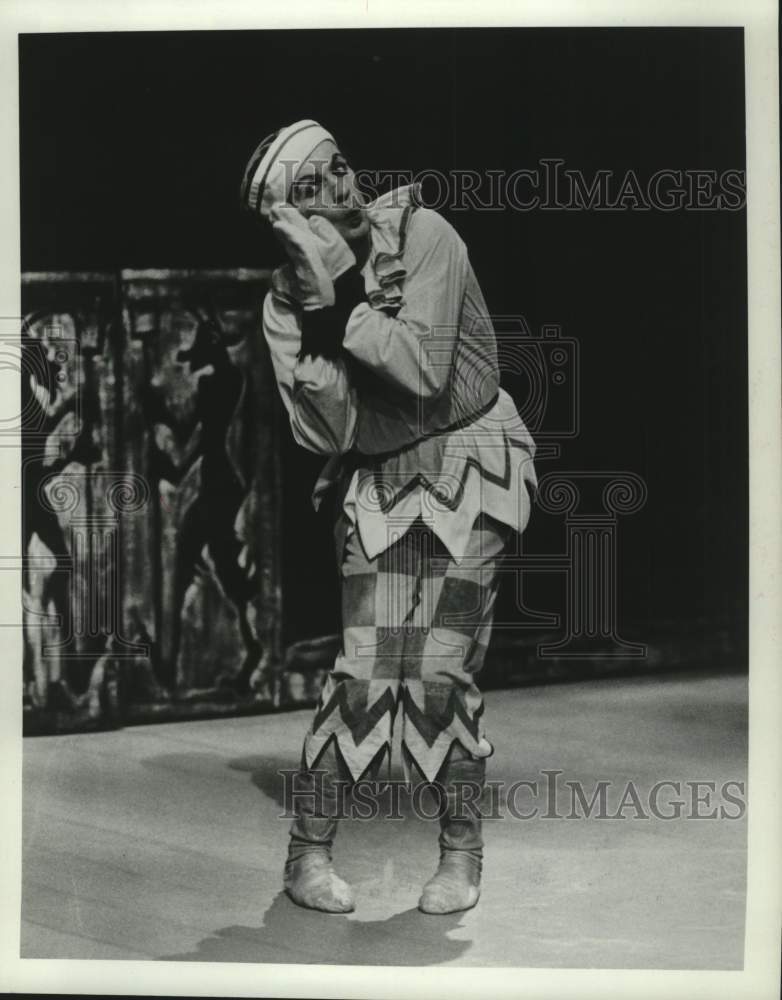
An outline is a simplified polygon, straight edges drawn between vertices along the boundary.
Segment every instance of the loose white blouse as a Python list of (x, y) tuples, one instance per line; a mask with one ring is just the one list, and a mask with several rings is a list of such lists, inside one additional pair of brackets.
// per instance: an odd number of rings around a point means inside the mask
[(306, 355), (301, 358), (301, 312), (295, 300), (289, 264), (276, 270), (263, 305), (263, 331), (270, 350), (275, 375), (296, 442), (311, 451), (330, 456), (312, 495), (316, 508), (329, 486), (338, 483), (348, 530), (358, 530), (368, 558), (375, 558), (420, 517), (440, 538), (456, 561), (460, 560), (475, 519), (483, 512), (521, 533), (531, 514), (528, 485), (537, 485), (534, 464), (535, 445), (510, 396), (500, 388), (496, 338), (485, 301), (469, 261), (466, 246), (451, 225), (436, 212), (418, 205), (415, 185), (388, 193), (369, 207), (372, 249), (361, 271), (368, 300), (353, 309), (345, 331), (342, 356), (333, 359)]

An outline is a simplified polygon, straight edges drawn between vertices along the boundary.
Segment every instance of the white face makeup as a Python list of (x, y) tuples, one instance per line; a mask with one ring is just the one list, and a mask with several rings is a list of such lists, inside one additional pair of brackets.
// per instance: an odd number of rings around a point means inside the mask
[(299, 167), (289, 192), (289, 200), (304, 216), (321, 215), (334, 225), (346, 241), (351, 242), (365, 238), (369, 231), (369, 221), (364, 210), (361, 196), (354, 183), (354, 173), (334, 142), (330, 140), (323, 140)]

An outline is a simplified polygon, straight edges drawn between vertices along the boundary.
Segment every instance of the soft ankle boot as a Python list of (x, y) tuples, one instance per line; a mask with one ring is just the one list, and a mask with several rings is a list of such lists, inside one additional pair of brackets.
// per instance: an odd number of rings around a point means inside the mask
[(293, 902), (303, 907), (333, 913), (347, 913), (355, 910), (355, 902), (352, 887), (335, 873), (329, 847), (322, 847), (306, 851), (296, 856), (292, 842), (285, 868), (284, 883), (285, 890)]
[(336, 832), (340, 786), (346, 784), (341, 775), (333, 744), (323, 755), (313, 772), (303, 766), (295, 785), (294, 808), (294, 820), (291, 827), (288, 854), (285, 866), (283, 885), (290, 898), (300, 906), (332, 913), (347, 913), (356, 908), (352, 888), (334, 872), (331, 851)]
[(425, 884), (418, 907), (427, 914), (445, 914), (472, 908), (479, 900), (483, 850), (480, 809), (481, 798), (485, 785), (485, 760), (471, 757), (459, 744), (455, 744), (436, 784), (440, 798), (440, 861), (436, 874)]

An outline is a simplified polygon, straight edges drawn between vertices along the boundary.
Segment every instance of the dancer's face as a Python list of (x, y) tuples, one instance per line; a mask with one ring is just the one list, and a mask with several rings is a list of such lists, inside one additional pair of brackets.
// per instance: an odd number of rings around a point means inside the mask
[(354, 173), (343, 155), (332, 140), (324, 140), (313, 151), (297, 172), (289, 193), (289, 200), (306, 217), (310, 215), (321, 215), (331, 222), (345, 240), (350, 243), (365, 239), (369, 232), (370, 223), (363, 207), (363, 200), (355, 184)]

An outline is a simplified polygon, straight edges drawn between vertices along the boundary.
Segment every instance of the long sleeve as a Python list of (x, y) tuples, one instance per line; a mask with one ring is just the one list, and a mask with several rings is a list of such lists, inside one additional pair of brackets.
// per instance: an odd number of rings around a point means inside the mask
[(404, 288), (404, 303), (394, 318), (366, 303), (358, 305), (350, 314), (342, 347), (358, 361), (399, 390), (426, 399), (437, 398), (447, 387), (459, 324), (469, 265), (465, 245), (453, 228), (434, 211), (420, 208), (411, 219), (404, 259), (407, 272)]
[(300, 357), (302, 344), (300, 318), (292, 308), (268, 293), (263, 305), (263, 332), (270, 350), (275, 375), (280, 393), (288, 414), (293, 435), (297, 443), (311, 451), (326, 455), (342, 454), (350, 449), (355, 439), (357, 416), (355, 391), (351, 385), (344, 360), (308, 354)]

